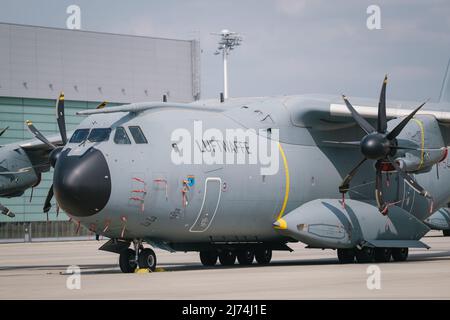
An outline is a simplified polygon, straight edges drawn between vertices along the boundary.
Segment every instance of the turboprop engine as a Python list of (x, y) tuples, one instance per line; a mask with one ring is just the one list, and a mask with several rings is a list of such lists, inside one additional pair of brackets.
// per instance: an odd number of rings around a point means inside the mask
[[(435, 117), (431, 115), (422, 114), (416, 116), (410, 121), (397, 138), (398, 144), (405, 147), (398, 150), (395, 159), (403, 171), (414, 173), (429, 171), (434, 165), (442, 161), (446, 158), (448, 150), (445, 145), (438, 122)], [(396, 126), (400, 119), (390, 120), (389, 125)]]

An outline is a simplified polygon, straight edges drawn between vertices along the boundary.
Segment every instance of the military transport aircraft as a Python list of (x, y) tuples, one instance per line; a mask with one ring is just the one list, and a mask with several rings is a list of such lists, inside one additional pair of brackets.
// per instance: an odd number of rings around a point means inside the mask
[[(16, 143), (12, 143), (0, 146), (0, 197), (10, 198), (22, 196), (25, 191), (29, 188), (33, 188), (40, 184), (42, 173), (50, 170), (49, 156), (50, 148), (38, 139), (33, 139), (31, 140), (23, 141)], [(15, 215), (11, 210), (0, 203), (0, 213), (9, 217), (14, 217)], [(59, 135), (51, 137), (46, 140), (53, 145), (61, 145), (61, 139)]]
[[(316, 95), (229, 99), (225, 101), (205, 100), (186, 104), (167, 102), (138, 103), (78, 112), (86, 117), (67, 140), (64, 118), (64, 99), (59, 99), (57, 110), (61, 141), (57, 146), (48, 140), (28, 121), (29, 130), (50, 150), (49, 158), (54, 170), (54, 179), (46, 201), (47, 208), (54, 193), (57, 203), (74, 221), (96, 233), (111, 239), (99, 249), (119, 253), (119, 264), (122, 272), (133, 272), (137, 268), (156, 269), (156, 255), (152, 249), (144, 247), (144, 243), (170, 251), (199, 251), (201, 263), (208, 266), (216, 265), (218, 258), (222, 265), (233, 265), (237, 257), (239, 264), (270, 263), (273, 250), (290, 250), (287, 243), (301, 241), (311, 248), (336, 248), (340, 263), (380, 261), (406, 261), (410, 247), (427, 247), (420, 240), (430, 229), (424, 222), (432, 213), (449, 202), (450, 169), (447, 165), (447, 147), (449, 143), (450, 103), (449, 76), (447, 72), (439, 103), (417, 106), (413, 103), (398, 102), (386, 103), (387, 77), (383, 82), (379, 101), (353, 98)], [(268, 147), (275, 169), (268, 167), (268, 161), (246, 161)], [(228, 130), (246, 132), (246, 136), (227, 137)], [(218, 161), (216, 155), (223, 155), (227, 161)]]
[[(41, 181), (42, 172), (47, 172), (51, 167), (49, 159), (50, 152), (55, 148), (62, 145), (62, 136), (56, 135), (47, 138), (40, 134), (39, 139), (32, 139), (4, 145), (0, 145), (0, 197), (10, 198), (22, 196), (26, 189), (36, 187)], [(15, 215), (11, 210), (0, 203), (0, 213), (9, 217), (14, 217)], [(55, 109), (65, 111), (61, 106), (64, 104), (64, 96), (62, 93), (57, 100)], [(44, 212), (48, 214), (51, 207), (50, 202), (50, 198), (47, 198), (44, 208)], [(31, 121), (28, 126), (34, 135), (40, 133), (35, 131)], [(100, 109), (106, 106), (107, 102), (105, 101), (97, 105), (96, 109)], [(8, 127), (0, 131), (0, 137), (7, 131)], [(57, 114), (58, 124), (60, 121), (61, 114)], [(33, 197), (33, 190), (30, 196)]]

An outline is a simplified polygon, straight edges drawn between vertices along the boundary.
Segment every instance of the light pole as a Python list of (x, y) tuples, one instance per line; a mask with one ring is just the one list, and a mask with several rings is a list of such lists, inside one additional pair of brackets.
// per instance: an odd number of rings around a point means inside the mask
[(227, 62), (227, 58), (231, 50), (240, 45), (242, 41), (242, 37), (238, 33), (234, 32), (225, 29), (218, 33), (212, 33), (215, 35), (219, 35), (220, 39), (218, 43), (218, 48), (214, 54), (217, 55), (222, 51), (223, 61), (223, 82), (224, 86), (223, 93), (224, 99), (228, 99), (228, 79)]

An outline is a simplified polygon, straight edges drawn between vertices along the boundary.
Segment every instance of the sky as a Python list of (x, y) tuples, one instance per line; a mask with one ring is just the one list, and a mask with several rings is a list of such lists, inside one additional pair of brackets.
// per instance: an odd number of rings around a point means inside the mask
[[(68, 15), (65, 8), (76, 3), (81, 9), (81, 30), (184, 39), (199, 39), (201, 46), (201, 78), (203, 98), (217, 97), (222, 88), (222, 65), (221, 56), (215, 56), (217, 37), (210, 34), (225, 29), (239, 32), (244, 38), (242, 46), (233, 51), (229, 59), (229, 86), (230, 96), (256, 96), (302, 94), (306, 93), (345, 94), (351, 96), (378, 97), (384, 74), (389, 74), (388, 99), (413, 100), (437, 100), (450, 53), (450, 0), (392, 0), (388, 1), (344, 0), (337, 1), (313, 0), (237, 0), (220, 1), (212, 0), (77, 0), (27, 0), (0, 0), (0, 22), (65, 28)], [(371, 5), (378, 5), (380, 9), (380, 21), (381, 29), (369, 30), (366, 23), (369, 16), (366, 9)]]

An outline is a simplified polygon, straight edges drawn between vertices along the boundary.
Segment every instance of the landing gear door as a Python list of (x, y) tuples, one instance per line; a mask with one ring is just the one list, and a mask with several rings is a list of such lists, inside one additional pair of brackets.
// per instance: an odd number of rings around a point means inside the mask
[(198, 215), (194, 223), (190, 229), (190, 232), (203, 232), (207, 230), (211, 224), (214, 218), (218, 208), (220, 202), (222, 182), (220, 178), (216, 177), (211, 177), (206, 179), (205, 184), (205, 189), (203, 201)]

